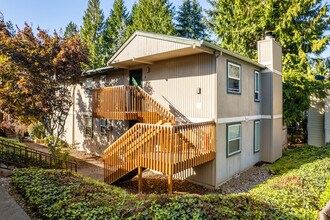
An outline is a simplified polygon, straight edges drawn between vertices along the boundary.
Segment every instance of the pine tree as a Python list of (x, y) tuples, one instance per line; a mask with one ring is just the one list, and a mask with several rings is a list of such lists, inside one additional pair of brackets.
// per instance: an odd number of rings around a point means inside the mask
[(64, 35), (65, 38), (74, 36), (76, 34), (80, 31), (78, 31), (78, 26), (74, 23), (72, 21), (66, 26), (65, 30)]
[(106, 52), (106, 60), (110, 59), (111, 55), (122, 45), (126, 36), (126, 27), (128, 20), (128, 15), (126, 7), (124, 5), (124, 1), (122, 0), (115, 0), (113, 5), (113, 9), (110, 12), (110, 14), (106, 22), (105, 33), (104, 32), (105, 38)]
[(171, 3), (167, 0), (140, 0), (133, 7), (131, 18), (131, 23), (127, 29), (127, 37), (129, 37), (133, 32), (137, 30), (153, 32), (163, 34), (168, 34), (170, 35), (175, 33), (174, 24), (172, 20), (174, 15), (174, 8)]
[(89, 57), (89, 64), (84, 68), (89, 69), (93, 69), (105, 66), (106, 63), (104, 54), (105, 50), (104, 45), (104, 15), (102, 10), (100, 7), (100, 0), (88, 0), (88, 6), (85, 12), (83, 19), (83, 24), (80, 31), (81, 37), (82, 42), (86, 45), (88, 51)]
[(183, 37), (198, 39), (202, 39), (206, 36), (205, 31), (205, 26), (203, 23), (202, 9), (199, 4), (196, 0), (183, 0), (182, 4), (179, 8), (178, 15), (176, 19), (177, 23), (176, 28), (179, 35)]
[(325, 95), (320, 88), (320, 83), (314, 80), (315, 71), (310, 61), (311, 54), (317, 55), (321, 53), (329, 43), (329, 36), (324, 35), (325, 31), (330, 30), (329, 5), (321, 0), (273, 1), (268, 1), (252, 0), (248, 1), (242, 0), (209, 0), (212, 6), (208, 13), (210, 26), (221, 39), (221, 45), (226, 48), (233, 51), (249, 57), (252, 59), (257, 59), (256, 41), (264, 38), (265, 31), (273, 31), (277, 37), (277, 41), (283, 46), (283, 100), (284, 120), (287, 125), (301, 121), (310, 105), (309, 95), (313, 94), (320, 95)]

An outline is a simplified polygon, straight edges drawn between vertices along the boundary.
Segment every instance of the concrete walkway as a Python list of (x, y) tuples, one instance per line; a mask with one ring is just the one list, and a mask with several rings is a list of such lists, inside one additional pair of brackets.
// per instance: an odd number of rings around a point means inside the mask
[(16, 202), (7, 192), (1, 185), (0, 187), (0, 220), (32, 220)]

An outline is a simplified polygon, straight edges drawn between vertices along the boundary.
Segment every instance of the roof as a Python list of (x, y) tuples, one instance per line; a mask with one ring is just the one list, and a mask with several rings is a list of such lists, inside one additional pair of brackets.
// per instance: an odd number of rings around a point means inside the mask
[[(199, 40), (181, 37), (167, 35), (148, 32), (140, 31), (135, 31), (128, 39), (116, 52), (110, 59), (106, 65), (113, 65), (116, 63), (116, 59), (121, 53), (135, 38), (139, 36), (171, 42), (189, 46), (189, 48), (198, 49), (196, 50), (202, 51), (213, 54), (217, 51), (234, 57), (254, 65), (261, 68), (267, 68), (263, 65), (248, 58), (238, 54), (225, 49), (219, 46), (215, 45), (203, 40)], [(185, 50), (184, 51), (183, 55), (188, 55), (189, 53), (193, 54), (193, 50), (187, 48), (185, 49), (181, 49), (181, 51)], [(168, 57), (170, 56), (163, 56), (163, 58)], [(134, 57), (132, 57), (132, 61), (134, 61)]]
[(114, 71), (118, 70), (118, 68), (110, 66), (106, 67), (105, 67), (89, 70), (82, 73), (82, 76), (92, 76), (97, 74), (101, 74), (110, 72), (114, 72)]

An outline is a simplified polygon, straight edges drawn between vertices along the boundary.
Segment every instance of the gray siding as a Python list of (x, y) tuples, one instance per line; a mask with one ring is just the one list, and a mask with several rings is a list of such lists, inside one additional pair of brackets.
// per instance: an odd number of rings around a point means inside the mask
[[(214, 119), (215, 93), (215, 59), (213, 55), (205, 54), (206, 53), (183, 57), (179, 59), (173, 59), (160, 62), (150, 66), (150, 73), (145, 72), (147, 65), (143, 66), (143, 77), (144, 89), (165, 107), (170, 108), (168, 102), (163, 97), (163, 96), (180, 112), (189, 118), (205, 118)], [(197, 94), (198, 87), (202, 93)]]
[(311, 97), (312, 105), (308, 113), (308, 144), (311, 145), (318, 146), (322, 146), (324, 143), (324, 102), (319, 100), (314, 97)]
[[(254, 101), (254, 71), (256, 70), (260, 71), (260, 69), (251, 64), (248, 63), (227, 55), (220, 55), (217, 59), (217, 114), (218, 120), (217, 129), (216, 168), (216, 181), (215, 186), (217, 187), (234, 175), (248, 169), (256, 163), (260, 161), (260, 152), (254, 153), (254, 119), (259, 118), (260, 120), (262, 99), (259, 103)], [(228, 157), (226, 151), (227, 145), (226, 128), (226, 124), (231, 122), (241, 122), (241, 136), (241, 152), (235, 155)], [(241, 79), (241, 94), (233, 94), (227, 93), (227, 61), (231, 61), (241, 65), (242, 76)], [(263, 86), (260, 89), (260, 94), (263, 94)], [(260, 137), (262, 136), (263, 128), (262, 126)]]
[[(102, 155), (103, 151), (114, 141), (120, 137), (128, 128), (128, 122), (123, 121), (109, 120), (110, 125), (111, 123), (112, 130), (103, 135), (100, 132), (100, 119), (93, 118), (93, 137), (85, 137), (85, 117), (91, 114), (91, 98), (86, 97), (86, 91), (84, 86), (85, 78), (82, 78), (81, 85), (77, 83), (75, 90), (73, 98), (74, 98), (74, 106), (71, 107), (69, 116), (66, 121), (65, 134), (63, 138), (70, 144), (75, 146), (79, 150), (97, 154)], [(126, 71), (122, 70), (117, 70), (119, 71), (107, 74), (106, 85), (104, 86), (111, 86), (127, 84), (128, 82), (128, 75)], [(94, 76), (93, 79), (94, 84), (94, 88), (100, 87), (100, 76)]]
[[(237, 59), (226, 55), (222, 55), (217, 58), (218, 91), (217, 114), (217, 118), (225, 118), (230, 117), (260, 115), (261, 113), (261, 102), (254, 102), (254, 71), (259, 70), (253, 65)], [(241, 65), (242, 76), (241, 79), (241, 94), (227, 94), (227, 61), (232, 61)], [(260, 92), (262, 95), (262, 86)]]
[[(241, 152), (235, 155), (231, 156), (227, 158), (226, 155), (226, 140), (227, 142), (226, 133), (226, 124), (217, 124), (217, 138), (216, 167), (216, 187), (218, 187), (224, 182), (229, 179), (234, 175), (243, 171), (251, 167), (256, 163), (260, 161), (260, 153), (254, 153), (253, 142), (253, 133), (254, 121), (247, 122), (242, 122)], [(261, 130), (263, 130), (263, 126)]]
[(139, 58), (148, 56), (150, 55), (164, 53), (169, 51), (181, 49), (189, 47), (192, 47), (189, 45), (169, 41), (165, 40), (158, 39), (142, 36), (136, 36), (121, 52), (115, 59), (114, 61), (116, 62), (120, 62), (128, 60), (135, 58)]
[(324, 105), (324, 134), (325, 132), (324, 137), (324, 142), (326, 143), (330, 143), (330, 114), (329, 116), (330, 112), (330, 96), (328, 96), (325, 98)]

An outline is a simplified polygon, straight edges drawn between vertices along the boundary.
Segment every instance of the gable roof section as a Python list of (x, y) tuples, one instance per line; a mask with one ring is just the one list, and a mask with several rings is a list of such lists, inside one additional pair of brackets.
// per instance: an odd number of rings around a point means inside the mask
[(113, 66), (123, 68), (129, 68), (143, 63), (148, 64), (152, 64), (157, 61), (173, 58), (202, 53), (206, 53), (213, 54), (217, 51), (230, 55), (259, 67), (261, 68), (265, 68), (265, 66), (250, 59), (227, 50), (202, 40), (198, 40), (174, 36), (139, 31), (135, 31), (132, 35), (118, 50), (107, 63), (108, 66)]

